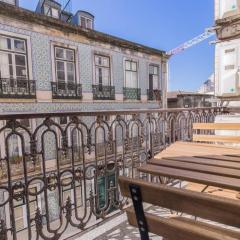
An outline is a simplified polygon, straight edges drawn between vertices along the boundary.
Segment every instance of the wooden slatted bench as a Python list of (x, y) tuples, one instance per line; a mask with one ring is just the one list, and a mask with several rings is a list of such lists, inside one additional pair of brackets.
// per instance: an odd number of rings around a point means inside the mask
[[(217, 134), (211, 135), (207, 134), (203, 134), (199, 133), (201, 134), (193, 134), (193, 141), (201, 142), (205, 142), (224, 143), (240, 143), (240, 136), (222, 135), (215, 135)], [(206, 131), (213, 130), (211, 131), (222, 130), (227, 130), (231, 131), (240, 130), (240, 124), (238, 123), (194, 123), (193, 126), (193, 130), (196, 131)]]
[(189, 218), (179, 217), (165, 218), (144, 212), (142, 203), (144, 202), (173, 210), (182, 212), (190, 215), (199, 217), (230, 226), (240, 228), (240, 201), (213, 196), (205, 194), (158, 184), (125, 177), (119, 177), (119, 183), (122, 195), (126, 197), (132, 197), (134, 207), (131, 207), (126, 210), (129, 223), (135, 227), (139, 227), (140, 234), (142, 240), (150, 240), (148, 232), (156, 234), (170, 240), (240, 240), (240, 232), (225, 229), (225, 228), (197, 221)]
[[(169, 240), (231, 240), (236, 239), (240, 240), (240, 201), (217, 196), (213, 196), (202, 192), (196, 192), (185, 189), (180, 189), (169, 186), (124, 177), (120, 177), (119, 182), (122, 195), (126, 197), (132, 197), (134, 207), (127, 209), (129, 223), (134, 226), (138, 226), (141, 235), (141, 239), (148, 240), (149, 238), (148, 232), (152, 232)], [(240, 136), (230, 136), (214, 135), (216, 130), (240, 130), (240, 124), (196, 123), (192, 125), (195, 132), (193, 136), (193, 142), (177, 142), (171, 145), (155, 158), (139, 168), (139, 171), (160, 177), (165, 177), (187, 181), (206, 185), (202, 191), (211, 186), (232, 190), (240, 192), (240, 149), (215, 143), (240, 143)], [(178, 211), (190, 215), (230, 226), (239, 228), (239, 232), (225, 229), (225, 227), (221, 227), (201, 222), (190, 218), (178, 217), (165, 218), (153, 215), (143, 211), (142, 201), (148, 203), (172, 210)], [(207, 134), (210, 130), (211, 136)]]

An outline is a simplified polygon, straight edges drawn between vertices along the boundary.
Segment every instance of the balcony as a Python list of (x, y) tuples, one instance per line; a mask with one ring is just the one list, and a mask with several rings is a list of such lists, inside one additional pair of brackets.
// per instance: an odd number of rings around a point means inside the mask
[(82, 88), (81, 84), (70, 83), (60, 82), (52, 82), (52, 93), (53, 99), (82, 99)]
[[(94, 231), (96, 224), (106, 224), (109, 228), (119, 216), (120, 212), (129, 205), (129, 201), (121, 196), (117, 186), (118, 176), (124, 176), (146, 178), (147, 175), (139, 173), (138, 168), (164, 149), (177, 140), (187, 141), (192, 138), (192, 122), (213, 122), (217, 115), (228, 113), (226, 108), (189, 108), (165, 110), (157, 109), (114, 111), (79, 112), (38, 114), (39, 113), (1, 115), (2, 127), (0, 131), (1, 141), (3, 145), (2, 149), (21, 149), (21, 156), (13, 159), (5, 151), (1, 151), (0, 160), (0, 213), (5, 212), (1, 215), (0, 228), (0, 235), (4, 239), (65, 239), (76, 234), (88, 234), (84, 231), (91, 227)], [(31, 129), (26, 129), (18, 119), (27, 119), (35, 121)], [(122, 227), (124, 233), (130, 231), (123, 218), (121, 223), (117, 222), (115, 227)], [(67, 124), (59, 125), (59, 117), (67, 117)], [(9, 221), (10, 214), (16, 212), (18, 216)], [(9, 141), (14, 134), (18, 140), (14, 143)], [(110, 120), (104, 121), (105, 117)], [(86, 237), (84, 239), (94, 239)]]
[(132, 88), (124, 87), (123, 89), (124, 99), (126, 100), (130, 99), (128, 100), (141, 100), (141, 89), (139, 88)]
[(93, 95), (93, 99), (96, 100), (115, 100), (115, 87), (113, 86), (96, 85), (92, 85)]
[(0, 78), (0, 98), (24, 98), (29, 99), (36, 98), (36, 82), (33, 80), (16, 79), (8, 78)]
[(149, 102), (150, 101), (160, 101), (162, 96), (162, 94), (161, 90), (156, 89), (156, 90), (151, 89), (147, 89), (147, 94)]

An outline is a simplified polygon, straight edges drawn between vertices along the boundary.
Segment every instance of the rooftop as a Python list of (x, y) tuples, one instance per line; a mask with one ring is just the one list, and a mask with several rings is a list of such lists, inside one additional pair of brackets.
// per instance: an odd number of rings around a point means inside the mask
[(58, 19), (53, 18), (42, 14), (36, 13), (26, 9), (8, 4), (4, 3), (0, 1), (0, 15), (2, 15), (19, 20), (24, 22), (33, 23), (47, 27), (56, 29), (63, 32), (75, 34), (79, 35), (84, 36), (89, 39), (106, 43), (131, 50), (138, 51), (148, 54), (155, 55), (168, 58), (169, 57), (166, 52), (158, 49), (153, 48), (137, 43), (133, 42), (120, 38), (104, 33), (94, 30), (90, 29), (86, 29), (71, 23), (67, 23)]

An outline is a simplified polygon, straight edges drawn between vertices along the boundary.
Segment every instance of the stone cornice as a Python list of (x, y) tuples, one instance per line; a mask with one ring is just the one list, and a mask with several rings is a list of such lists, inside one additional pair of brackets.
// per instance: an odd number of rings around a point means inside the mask
[(216, 21), (216, 25), (215, 26), (218, 40), (223, 41), (231, 40), (240, 38), (240, 14), (233, 16), (224, 18)]

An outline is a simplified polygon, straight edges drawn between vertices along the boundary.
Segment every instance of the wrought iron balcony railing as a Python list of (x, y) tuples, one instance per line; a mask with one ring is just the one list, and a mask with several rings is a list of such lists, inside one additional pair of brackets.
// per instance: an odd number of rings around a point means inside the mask
[[(190, 140), (192, 136), (192, 122), (213, 122), (216, 115), (225, 113), (225, 108), (212, 108), (190, 109), (183, 109), (161, 110), (157, 109), (113, 111), (53, 113), (39, 114), (10, 114), (0, 115), (1, 126), (0, 133), (1, 148), (0, 157), (0, 239), (8, 240), (56, 239), (62, 239), (83, 230), (107, 217), (109, 213), (122, 209), (128, 204), (128, 200), (122, 197), (117, 186), (118, 176), (122, 175), (132, 177), (147, 177), (138, 173), (137, 168), (176, 140)], [(26, 128), (19, 119), (30, 119), (34, 123), (31, 128)], [(59, 117), (67, 117), (67, 123), (62, 126), (59, 122)], [(14, 157), (10, 155), (14, 153)]]
[(141, 89), (139, 88), (132, 88), (124, 87), (123, 89), (124, 99), (141, 100)]
[(52, 95), (54, 99), (82, 99), (82, 86), (83, 85), (74, 83), (56, 82), (52, 82)]
[(92, 85), (93, 95), (93, 99), (96, 100), (115, 100), (115, 87), (113, 86), (96, 85)]
[(36, 98), (36, 84), (35, 80), (18, 79), (8, 78), (0, 78), (0, 98)]
[(156, 89), (152, 90), (154, 89), (147, 89), (147, 92), (148, 100), (153, 101), (160, 101), (162, 96), (162, 94), (161, 90)]

